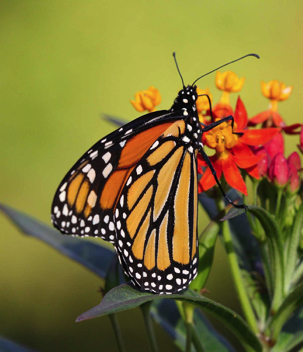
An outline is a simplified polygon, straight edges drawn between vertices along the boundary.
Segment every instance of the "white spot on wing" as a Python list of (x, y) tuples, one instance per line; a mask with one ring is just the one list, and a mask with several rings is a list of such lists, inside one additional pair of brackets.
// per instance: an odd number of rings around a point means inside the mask
[(60, 192), (64, 191), (67, 185), (67, 182), (65, 182), (62, 186), (61, 185)]
[(91, 191), (88, 197), (87, 202), (92, 208), (95, 206), (97, 198), (97, 196), (95, 192), (96, 191)]
[(98, 151), (97, 150), (90, 155), (90, 156), (92, 160), (96, 158), (98, 155)]
[(82, 170), (82, 172), (86, 173), (87, 172), (91, 169), (91, 164), (88, 164), (84, 166)]
[(113, 168), (112, 164), (110, 162), (104, 169), (102, 173), (105, 179), (106, 178), (107, 178), (111, 172)]
[(112, 153), (109, 152), (105, 153), (102, 157), (102, 158), (106, 164), (110, 159), (111, 157), (111, 154)]
[(137, 175), (141, 174), (143, 170), (142, 166), (140, 164), (136, 169)]
[(156, 140), (150, 149), (151, 150), (155, 148), (159, 145), (159, 141), (157, 139), (157, 142)]
[(99, 214), (96, 214), (93, 219), (93, 223), (92, 221), (93, 225), (94, 225), (99, 223), (100, 219), (100, 218)]
[(88, 172), (87, 176), (89, 179), (91, 183), (93, 183), (95, 179), (96, 175), (96, 173), (94, 169), (92, 169)]
[(62, 210), (63, 215), (67, 216), (68, 214), (68, 207), (66, 203), (63, 208), (63, 212)]
[(64, 202), (66, 198), (66, 191), (62, 191), (64, 192), (60, 193), (59, 198), (61, 202)]

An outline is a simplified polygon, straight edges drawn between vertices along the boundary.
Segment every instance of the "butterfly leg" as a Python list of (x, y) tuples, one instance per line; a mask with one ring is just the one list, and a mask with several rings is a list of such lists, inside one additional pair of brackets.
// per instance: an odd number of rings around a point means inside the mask
[(236, 204), (230, 199), (228, 197), (222, 187), (217, 177), (216, 171), (213, 166), (209, 158), (203, 149), (203, 147), (204, 146), (200, 145), (199, 151), (205, 161), (210, 169), (222, 194), (228, 202), (237, 208), (243, 208), (246, 210), (248, 209), (247, 205), (243, 204)]

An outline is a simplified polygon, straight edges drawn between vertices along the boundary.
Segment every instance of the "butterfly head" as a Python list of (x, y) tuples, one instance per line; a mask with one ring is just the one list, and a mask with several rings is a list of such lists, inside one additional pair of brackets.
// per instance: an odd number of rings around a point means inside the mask
[(193, 116), (197, 117), (197, 115), (196, 102), (198, 97), (196, 89), (197, 88), (194, 84), (194, 86), (188, 85), (187, 87), (183, 87), (183, 89), (179, 91), (178, 96), (177, 96), (171, 109), (172, 111), (176, 111), (181, 112), (183, 116)]

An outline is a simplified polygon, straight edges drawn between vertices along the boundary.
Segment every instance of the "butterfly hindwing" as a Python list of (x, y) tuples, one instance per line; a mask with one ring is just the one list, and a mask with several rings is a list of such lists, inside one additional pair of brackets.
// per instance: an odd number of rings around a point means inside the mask
[(186, 288), (197, 272), (198, 257), (196, 232), (197, 216), (197, 182), (195, 152), (189, 152), (186, 144), (181, 140), (185, 127), (184, 121), (180, 120), (171, 125), (153, 144), (132, 170), (119, 198), (115, 212), (115, 220), (117, 235), (116, 249), (124, 269), (136, 284), (144, 289), (154, 292), (175, 292)]

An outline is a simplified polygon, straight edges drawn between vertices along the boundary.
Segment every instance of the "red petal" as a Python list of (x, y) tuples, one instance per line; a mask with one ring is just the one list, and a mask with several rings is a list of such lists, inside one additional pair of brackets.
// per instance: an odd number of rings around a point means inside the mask
[(295, 124), (283, 127), (283, 131), (287, 134), (295, 135), (296, 134), (300, 134), (300, 131), (294, 131), (297, 129), (301, 127), (302, 125), (298, 123)]
[(223, 118), (228, 116), (233, 115), (233, 110), (230, 105), (218, 103), (213, 109), (213, 114), (215, 119), (218, 118)]
[(262, 156), (259, 162), (258, 163), (258, 167), (259, 175), (262, 177), (266, 175), (271, 159), (267, 152), (265, 148), (261, 146), (256, 150), (255, 151), (255, 155), (257, 155)]
[(237, 131), (241, 131), (247, 126), (248, 120), (247, 112), (245, 107), (244, 104), (240, 98), (239, 96), (238, 98), (235, 111), (234, 119), (237, 125)]
[(272, 114), (274, 126), (279, 127), (285, 127), (286, 125), (281, 116), (281, 115), (276, 112), (272, 111)]
[(281, 153), (284, 154), (284, 141), (283, 137), (281, 133), (278, 133), (268, 142), (264, 144), (264, 147), (271, 158), (273, 158), (277, 153)]
[(262, 157), (260, 156), (256, 156), (250, 148), (246, 145), (238, 142), (232, 149), (233, 153), (233, 158), (234, 162), (238, 165), (238, 167), (246, 169), (253, 166), (257, 164)]
[(207, 165), (205, 161), (200, 154), (198, 154), (197, 161), (197, 170), (199, 174), (203, 174), (203, 172), (202, 167), (206, 167)]
[(243, 131), (243, 135), (244, 136), (240, 137), (241, 142), (247, 144), (247, 145), (256, 146), (262, 145), (272, 139), (280, 130), (281, 129), (275, 128), (267, 128), (265, 129), (245, 130)]
[(249, 124), (255, 125), (261, 123), (262, 123), (272, 116), (270, 109), (265, 111), (260, 113), (256, 115), (249, 120)]
[[(198, 187), (198, 192), (200, 193), (204, 191), (206, 191), (216, 185), (216, 181), (209, 167), (208, 167), (199, 182)], [(209, 158), (211, 159), (212, 164), (215, 169), (217, 174), (217, 177), (219, 180), (222, 174), (222, 168), (220, 160), (216, 159), (215, 160), (215, 155)]]
[(249, 168), (246, 169), (246, 172), (252, 177), (257, 178), (255, 179), (260, 179), (259, 167), (260, 166), (256, 165), (254, 166), (253, 166)]
[(222, 167), (225, 178), (228, 184), (233, 188), (241, 192), (247, 196), (247, 190), (246, 185), (243, 179), (239, 170), (233, 160), (230, 157), (223, 160), (222, 161)]

